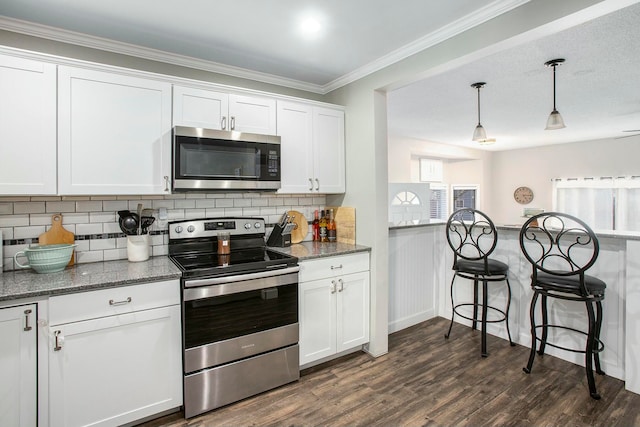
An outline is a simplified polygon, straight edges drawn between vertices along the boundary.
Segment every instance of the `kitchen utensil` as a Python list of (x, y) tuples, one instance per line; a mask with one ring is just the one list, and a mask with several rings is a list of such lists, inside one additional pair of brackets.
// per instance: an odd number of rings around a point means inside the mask
[(155, 219), (155, 217), (151, 216), (143, 216), (140, 221), (142, 225), (142, 233), (143, 235), (148, 233), (148, 228), (154, 223)]
[[(298, 211), (292, 210), (287, 212), (289, 219), (289, 223), (294, 225), (290, 231), (291, 235), (291, 243), (299, 243), (303, 241), (306, 236), (308, 232), (308, 223), (304, 215)], [(285, 227), (285, 232), (287, 231)]]
[[(52, 225), (50, 229), (44, 233), (40, 234), (38, 238), (39, 245), (64, 244), (75, 244), (75, 234), (65, 229), (62, 224), (63, 222), (63, 218), (62, 214), (56, 214), (52, 216)], [(75, 255), (72, 249), (71, 257), (68, 262), (68, 265), (73, 265), (75, 261)]]
[(138, 230), (139, 221), (136, 213), (130, 212), (122, 216), (119, 222), (121, 230), (128, 235), (137, 235)]
[[(21, 268), (31, 268), (38, 273), (50, 273), (62, 271), (68, 266), (73, 255), (73, 250), (76, 244), (61, 243), (63, 244), (56, 244), (38, 245), (30, 247), (18, 252), (14, 256), (14, 260), (16, 265)], [(29, 264), (21, 264), (18, 260), (19, 257), (26, 257)]]
[(140, 235), (142, 234), (142, 231), (141, 226), (142, 228), (141, 220), (140, 220), (142, 215), (143, 205), (140, 203), (138, 203), (137, 208), (138, 224), (137, 233), (135, 234)]

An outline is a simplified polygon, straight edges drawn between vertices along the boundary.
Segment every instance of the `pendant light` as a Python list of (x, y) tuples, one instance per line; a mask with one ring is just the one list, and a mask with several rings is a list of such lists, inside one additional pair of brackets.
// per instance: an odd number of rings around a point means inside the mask
[(477, 89), (478, 97), (478, 123), (473, 133), (472, 140), (478, 142), (486, 141), (487, 137), (486, 132), (480, 121), (480, 89), (487, 83), (483, 82), (476, 82), (470, 86)]
[(553, 68), (553, 110), (550, 114), (548, 118), (545, 130), (553, 130), (565, 128), (565, 125), (562, 117), (556, 108), (556, 67), (561, 64), (566, 60), (559, 57), (559, 59), (554, 59), (546, 62), (545, 66)]

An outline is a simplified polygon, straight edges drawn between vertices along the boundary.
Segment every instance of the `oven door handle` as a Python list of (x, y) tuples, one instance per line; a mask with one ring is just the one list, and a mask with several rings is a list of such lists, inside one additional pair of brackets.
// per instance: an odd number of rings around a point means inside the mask
[[(269, 271), (251, 273), (222, 277), (203, 279), (186, 280), (184, 283), (185, 290), (183, 296), (185, 301), (203, 298), (267, 288), (298, 282), (297, 274), (299, 270), (299, 266), (295, 266), (287, 268)], [(233, 283), (237, 284), (230, 287), (224, 286)]]

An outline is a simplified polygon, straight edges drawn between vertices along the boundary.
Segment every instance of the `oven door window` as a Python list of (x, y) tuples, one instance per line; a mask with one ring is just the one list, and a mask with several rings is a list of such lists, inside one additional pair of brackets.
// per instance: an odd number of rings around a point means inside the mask
[(200, 143), (194, 138), (189, 138), (192, 142), (180, 142), (178, 148), (178, 166), (180, 178), (223, 179), (261, 179), (261, 150), (260, 145), (247, 143), (216, 140), (206, 143)]
[(233, 338), (291, 324), (298, 323), (298, 284), (291, 284), (271, 288), (263, 289), (184, 302), (184, 330), (185, 348), (191, 348), (219, 341)]

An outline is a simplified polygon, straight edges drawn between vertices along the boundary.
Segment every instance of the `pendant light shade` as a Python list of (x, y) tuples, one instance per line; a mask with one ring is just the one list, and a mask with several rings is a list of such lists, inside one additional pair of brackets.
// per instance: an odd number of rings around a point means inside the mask
[(553, 109), (548, 118), (545, 130), (553, 130), (565, 128), (565, 124), (561, 114), (557, 111), (556, 106), (556, 67), (561, 64), (566, 60), (561, 58), (548, 61), (545, 64), (545, 66), (553, 68)]
[(474, 130), (472, 140), (478, 142), (486, 141), (487, 137), (486, 132), (484, 128), (481, 124), (480, 117), (480, 89), (487, 83), (483, 82), (476, 82), (470, 86), (477, 89), (478, 105), (477, 109), (478, 111), (478, 124)]

